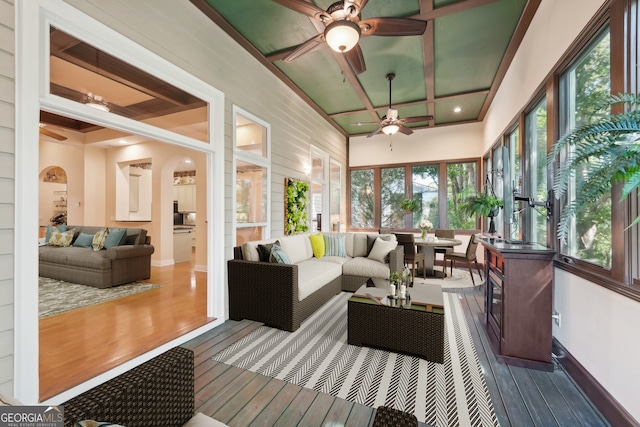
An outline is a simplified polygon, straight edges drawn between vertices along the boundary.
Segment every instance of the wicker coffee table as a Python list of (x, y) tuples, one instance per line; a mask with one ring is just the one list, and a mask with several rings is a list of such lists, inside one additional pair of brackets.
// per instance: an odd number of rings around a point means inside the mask
[[(390, 299), (386, 295), (386, 287), (369, 287), (362, 285), (348, 301), (348, 344), (372, 347), (415, 356), (438, 363), (443, 363), (444, 345), (444, 304), (441, 285), (416, 284), (410, 289), (407, 301)], [(374, 300), (366, 295), (372, 295)]]

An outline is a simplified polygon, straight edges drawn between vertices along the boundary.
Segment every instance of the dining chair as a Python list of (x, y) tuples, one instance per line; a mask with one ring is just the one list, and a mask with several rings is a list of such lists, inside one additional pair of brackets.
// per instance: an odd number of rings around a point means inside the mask
[(423, 270), (423, 277), (426, 277), (426, 268), (425, 257), (424, 253), (418, 253), (416, 249), (415, 240), (415, 235), (408, 233), (396, 233), (396, 237), (398, 244), (403, 245), (404, 249), (404, 261), (405, 265), (411, 265), (411, 280), (412, 284), (414, 281), (416, 265), (417, 263), (422, 262)]
[[(455, 239), (455, 229), (435, 229), (434, 232), (435, 237), (438, 238)], [(439, 247), (435, 246), (434, 249), (434, 257), (433, 264), (435, 267), (436, 263), (437, 254), (444, 254), (453, 252), (453, 247)], [(443, 267), (444, 265), (444, 258), (443, 260)], [(443, 269), (444, 272), (444, 266)]]
[(472, 281), (472, 282), (475, 287), (475, 282), (473, 274), (471, 268), (471, 262), (474, 262), (481, 279), (482, 279), (482, 274), (479, 267), (476, 254), (478, 243), (477, 235), (473, 234), (471, 237), (465, 253), (459, 252), (444, 253), (443, 274), (442, 278), (444, 279), (445, 275), (446, 265), (446, 261), (450, 259), (451, 265), (450, 270), (452, 276), (453, 272), (453, 267), (454, 261), (459, 261), (466, 262)]

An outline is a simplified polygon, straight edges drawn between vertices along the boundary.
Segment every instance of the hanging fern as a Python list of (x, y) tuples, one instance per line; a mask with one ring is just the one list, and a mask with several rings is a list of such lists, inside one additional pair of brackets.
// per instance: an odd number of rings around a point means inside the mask
[[(581, 171), (582, 179), (577, 182), (575, 199), (563, 207), (558, 226), (557, 235), (561, 241), (567, 242), (571, 220), (581, 206), (595, 203), (603, 196), (611, 191), (611, 185), (623, 182), (622, 200), (640, 185), (640, 111), (636, 110), (640, 103), (640, 96), (632, 94), (623, 94), (616, 96), (612, 96), (606, 105), (609, 109), (615, 104), (623, 104), (625, 112), (617, 114), (612, 114), (591, 124), (580, 126), (557, 141), (547, 159), (548, 168), (553, 174), (552, 186), (557, 200), (565, 196), (570, 184), (574, 179), (577, 171)], [(639, 215), (631, 225), (638, 223), (640, 219)], [(553, 171), (555, 162), (559, 162), (558, 167)], [(568, 147), (574, 148), (567, 155)]]

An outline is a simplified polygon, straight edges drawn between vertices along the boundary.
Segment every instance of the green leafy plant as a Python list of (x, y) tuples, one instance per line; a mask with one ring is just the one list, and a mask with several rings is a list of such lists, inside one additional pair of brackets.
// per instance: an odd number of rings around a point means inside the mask
[(405, 213), (409, 213), (417, 211), (420, 207), (420, 203), (418, 200), (414, 199), (404, 199), (400, 202), (400, 206), (402, 210), (403, 209)]
[(286, 203), (285, 210), (285, 235), (294, 234), (308, 231), (308, 218), (307, 213), (309, 184), (305, 182), (287, 178), (285, 178), (286, 188), (285, 199)]
[(402, 271), (395, 271), (390, 274), (389, 280), (391, 283), (395, 283), (399, 284), (402, 283), (404, 278), (403, 273)]
[[(624, 182), (621, 201), (640, 185), (640, 113), (637, 109), (640, 104), (640, 96), (632, 94), (621, 94), (617, 96), (612, 96), (605, 106), (610, 110), (613, 105), (622, 104), (624, 112), (616, 114), (609, 114), (591, 123), (579, 127), (559, 139), (554, 145), (547, 159), (548, 168), (552, 169), (555, 163), (560, 162), (555, 169), (552, 187), (554, 191), (556, 199), (562, 199), (571, 184), (576, 180), (575, 198), (563, 207), (558, 225), (557, 235), (563, 242), (567, 241), (572, 218), (581, 207), (596, 202), (604, 195), (611, 191), (611, 185)], [(568, 149), (568, 155), (564, 158), (560, 155)], [(633, 221), (632, 226), (640, 221), (640, 216)], [(581, 179), (575, 180), (578, 171)]]
[(498, 213), (498, 209), (504, 206), (504, 201), (491, 194), (475, 194), (477, 195), (467, 197), (461, 205), (462, 210), (469, 215), (478, 214), (476, 215), (487, 217), (495, 217)]

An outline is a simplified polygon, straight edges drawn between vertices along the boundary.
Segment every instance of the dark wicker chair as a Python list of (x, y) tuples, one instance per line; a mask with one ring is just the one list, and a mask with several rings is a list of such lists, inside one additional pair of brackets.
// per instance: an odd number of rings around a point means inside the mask
[(423, 277), (426, 277), (426, 268), (425, 257), (424, 253), (418, 253), (416, 248), (415, 241), (415, 237), (413, 234), (403, 233), (397, 233), (396, 236), (398, 243), (398, 245), (402, 245), (404, 248), (404, 263), (407, 265), (411, 264), (411, 278), (412, 284), (414, 281), (416, 264), (422, 261), (423, 271)]
[(472, 280), (473, 285), (475, 286), (475, 282), (473, 274), (471, 268), (471, 262), (474, 262), (481, 279), (482, 279), (482, 274), (478, 264), (476, 255), (477, 247), (479, 242), (476, 234), (472, 235), (468, 245), (465, 253), (458, 252), (454, 252), (448, 253), (444, 255), (443, 270), (443, 280), (445, 276), (446, 265), (446, 261), (450, 259), (451, 265), (450, 270), (452, 275), (454, 261), (461, 261), (466, 263)]
[(418, 427), (418, 421), (415, 415), (385, 406), (381, 406), (376, 409), (375, 417), (372, 426), (373, 427)]

